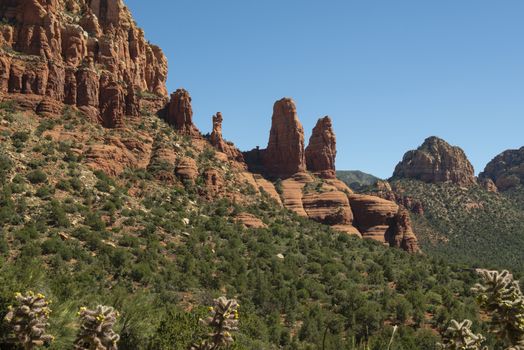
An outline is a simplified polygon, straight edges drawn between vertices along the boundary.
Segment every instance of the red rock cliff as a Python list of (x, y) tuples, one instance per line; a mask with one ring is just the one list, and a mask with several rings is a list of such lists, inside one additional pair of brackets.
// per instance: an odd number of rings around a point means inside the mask
[(142, 92), (154, 93), (162, 97), (168, 96), (165, 85), (167, 73), (167, 61), (161, 50), (145, 41), (143, 30), (138, 28), (121, 0), (3, 0), (0, 4), (0, 14), (5, 23), (0, 26), (0, 94), (20, 94), (17, 98), (34, 95), (80, 107), (90, 117), (98, 120), (107, 127), (122, 126), (125, 115), (137, 115), (139, 110), (138, 95)]
[(277, 178), (287, 178), (299, 172), (305, 171), (306, 167), (304, 147), (304, 130), (298, 118), (295, 104), (293, 100), (289, 98), (283, 98), (274, 104), (272, 120), (272, 124), (268, 146), (264, 154), (263, 160), (265, 171), (270, 177)]
[(309, 144), (305, 151), (306, 162), (308, 170), (317, 174), (323, 178), (333, 179), (336, 178), (335, 164), (336, 154), (336, 139), (331, 120), (327, 115), (326, 117), (319, 119), (313, 131), (309, 141)]

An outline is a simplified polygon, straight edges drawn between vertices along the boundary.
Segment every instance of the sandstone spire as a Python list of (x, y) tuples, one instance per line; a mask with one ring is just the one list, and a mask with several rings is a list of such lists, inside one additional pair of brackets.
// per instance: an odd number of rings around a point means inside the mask
[(317, 174), (323, 178), (333, 179), (336, 178), (335, 166), (336, 150), (336, 138), (332, 126), (332, 121), (327, 115), (326, 117), (319, 119), (313, 131), (309, 141), (309, 144), (305, 151), (306, 162), (308, 170)]
[(217, 114), (212, 117), (213, 126), (213, 130), (210, 136), (210, 143), (219, 151), (225, 154), (230, 158), (242, 163), (244, 162), (244, 158), (242, 153), (231, 143), (224, 140), (222, 134), (222, 126), (223, 118), (221, 112), (217, 112)]
[(305, 171), (306, 167), (304, 147), (304, 130), (298, 118), (295, 104), (293, 100), (289, 98), (283, 98), (274, 104), (272, 120), (272, 124), (268, 146), (264, 155), (264, 166), (268, 176), (275, 178), (287, 178), (299, 172)]

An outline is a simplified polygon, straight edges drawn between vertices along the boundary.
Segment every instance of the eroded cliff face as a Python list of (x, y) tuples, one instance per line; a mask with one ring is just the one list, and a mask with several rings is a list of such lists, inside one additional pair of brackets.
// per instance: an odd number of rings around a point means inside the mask
[(497, 189), (504, 191), (511, 189), (515, 187), (524, 185), (524, 146), (519, 149), (511, 150), (507, 150), (497, 156), (487, 164), (484, 170), (479, 176), (482, 185), (489, 190), (494, 191)]
[(476, 180), (473, 167), (467, 158), (463, 150), (456, 146), (452, 146), (445, 141), (436, 137), (428, 137), (418, 149), (407, 152), (404, 156), (402, 161), (398, 164), (394, 171), (393, 178), (410, 178), (419, 180), (430, 183), (450, 182), (462, 186), (470, 186), (476, 184)]
[(319, 119), (313, 130), (307, 147), (305, 151), (307, 169), (321, 177), (321, 178), (332, 179), (336, 178), (335, 159), (336, 161), (336, 137), (333, 128), (331, 119), (327, 116), (326, 117)]
[[(167, 62), (160, 49), (146, 42), (142, 30), (138, 28), (121, 0), (2, 0), (0, 4), (0, 15), (4, 20), (0, 28), (0, 99), (19, 101), (19, 108), (57, 117), (63, 112), (65, 105), (69, 105), (82, 116), (113, 130), (109, 130), (93, 125), (81, 130), (67, 130), (62, 127), (46, 131), (43, 136), (58, 141), (74, 141), (77, 146), (75, 151), (87, 165), (115, 177), (130, 169), (148, 169), (156, 180), (171, 186), (189, 186), (209, 200), (226, 197), (240, 203), (254, 200), (253, 194), (263, 196), (303, 216), (332, 227), (336, 230), (361, 237), (376, 239), (383, 243), (413, 251), (417, 251), (409, 220), (396, 204), (374, 197), (355, 199), (350, 189), (335, 177), (336, 139), (330, 117), (320, 119), (314, 129), (306, 150), (304, 146), (304, 131), (292, 99), (285, 97), (274, 104), (271, 129), (267, 148), (242, 153), (222, 136), (222, 113), (213, 116), (213, 130), (207, 139), (193, 123), (192, 99), (188, 91), (179, 89), (173, 93), (168, 102), (166, 88)], [(167, 141), (166, 136), (155, 130), (157, 122), (147, 118), (135, 120), (143, 108), (163, 118), (181, 137), (180, 143)], [(265, 227), (260, 219), (240, 214), (238, 220), (248, 227)], [(138, 124), (149, 125), (138, 129)]]
[(125, 116), (137, 116), (140, 109), (139, 95), (145, 92), (154, 94), (163, 99), (166, 95), (167, 61), (160, 48), (150, 44), (145, 40), (143, 31), (136, 26), (130, 13), (121, 0), (4, 0), (0, 5), (0, 15), (5, 21), (0, 27), (0, 92), (5, 98), (18, 99), (35, 110), (46, 109), (38, 106), (51, 100), (78, 107), (90, 118), (110, 128), (125, 125)]

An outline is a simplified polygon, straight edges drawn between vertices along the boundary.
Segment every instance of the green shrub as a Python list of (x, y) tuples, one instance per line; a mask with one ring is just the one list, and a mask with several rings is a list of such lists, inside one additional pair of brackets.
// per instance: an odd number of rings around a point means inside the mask
[(39, 169), (29, 172), (26, 176), (27, 180), (33, 184), (35, 184), (46, 183), (48, 180), (46, 173)]

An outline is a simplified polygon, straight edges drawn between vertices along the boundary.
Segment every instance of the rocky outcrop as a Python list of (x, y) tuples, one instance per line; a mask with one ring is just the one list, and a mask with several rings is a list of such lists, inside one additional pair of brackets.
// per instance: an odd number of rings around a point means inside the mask
[(389, 246), (394, 247), (400, 248), (408, 252), (412, 253), (416, 253), (420, 252), (418, 241), (412, 229), (411, 219), (410, 218), (409, 213), (405, 208), (400, 207), (389, 228), (385, 235), (385, 239)]
[(211, 168), (204, 171), (203, 176), (205, 188), (205, 195), (210, 199), (214, 198), (224, 193), (225, 187), (225, 183), (222, 174), (216, 169)]
[(235, 218), (235, 222), (236, 221), (242, 224), (247, 228), (259, 229), (260, 228), (267, 228), (267, 225), (261, 220), (254, 215), (249, 213), (241, 212), (243, 213), (239, 213)]
[(306, 148), (305, 153), (307, 168), (309, 171), (313, 172), (322, 178), (331, 179), (336, 178), (335, 162), (336, 156), (336, 139), (331, 120), (327, 115), (326, 117), (319, 119), (314, 129), (310, 138), (308, 147)]
[(351, 225), (353, 221), (353, 215), (349, 203), (347, 195), (339, 191), (333, 190), (332, 191), (318, 192), (312, 192), (304, 194), (302, 200), (304, 209), (310, 219), (330, 226), (339, 225)]
[(489, 162), (483, 172), (479, 175), (480, 181), (492, 181), (500, 191), (505, 191), (524, 184), (524, 146), (519, 149), (509, 150), (505, 151), (497, 156)]
[(109, 175), (113, 176), (117, 176), (124, 172), (126, 168), (135, 169), (144, 169), (148, 166), (151, 155), (153, 139), (143, 134), (141, 141), (131, 138), (107, 137), (103, 143), (99, 143), (88, 147), (84, 153), (85, 163), (93, 169), (100, 170)]
[(395, 202), (399, 205), (407, 209), (411, 212), (420, 215), (424, 215), (424, 207), (423, 202), (411, 196), (405, 195), (402, 190), (392, 188), (389, 182), (380, 180), (375, 184), (375, 191), (372, 192), (372, 194), (387, 200)]
[(194, 184), (196, 179), (197, 179), (199, 174), (199, 170), (195, 160), (192, 158), (187, 157), (183, 157), (179, 162), (175, 169), (175, 173), (180, 180), (188, 182)]
[(188, 92), (184, 89), (177, 89), (171, 96), (170, 102), (167, 106), (166, 121), (176, 129), (180, 134), (196, 137), (200, 137), (200, 132), (193, 123), (193, 114), (191, 102), (192, 100)]
[(238, 162), (244, 163), (244, 159), (243, 155), (233, 144), (228, 142), (223, 139), (222, 132), (222, 126), (223, 118), (221, 113), (217, 111), (217, 114), (213, 116), (212, 120), (213, 124), (213, 129), (209, 139), (211, 144), (219, 151), (227, 155), (229, 159), (232, 159)]
[(480, 186), (484, 188), (485, 190), (489, 192), (496, 193), (498, 192), (498, 188), (493, 180), (490, 178), (481, 177), (480, 179), (479, 177), (479, 182)]
[(398, 164), (393, 174), (393, 178), (408, 178), (420, 180), (429, 183), (451, 182), (461, 186), (470, 186), (475, 184), (476, 180), (473, 167), (467, 158), (463, 150), (458, 147), (451, 146), (443, 140), (436, 137), (428, 137), (418, 149), (407, 152), (404, 156), (402, 161)]
[(121, 0), (88, 1), (84, 0), (5, 0), (0, 7), (0, 17), (5, 21), (0, 27), (0, 94), (10, 94), (10, 98), (22, 100), (32, 95), (79, 107), (91, 118), (110, 128), (122, 126), (126, 115), (135, 117), (140, 111), (138, 92), (150, 92), (162, 97), (168, 96), (165, 85), (167, 73), (167, 62), (161, 50), (147, 42), (141, 29), (137, 28), (128, 10)]
[(269, 177), (276, 178), (286, 179), (297, 173), (305, 171), (306, 167), (304, 147), (304, 130), (298, 118), (295, 104), (293, 100), (289, 98), (283, 98), (274, 104), (272, 120), (272, 124), (268, 146), (263, 157), (263, 162), (266, 173)]
[(278, 191), (280, 191), (281, 195), (282, 202), (285, 207), (294, 212), (298, 215), (304, 217), (308, 217), (307, 213), (304, 208), (302, 199), (303, 195), (303, 190), (306, 185), (314, 182), (313, 177), (309, 174), (304, 172), (302, 173), (297, 173), (292, 177), (282, 181), (276, 185)]
[(381, 242), (386, 243), (386, 233), (392, 224), (395, 217), (400, 207), (395, 203), (375, 196), (353, 194), (348, 196), (354, 216), (353, 224), (361, 233), (364, 238), (370, 238)]

